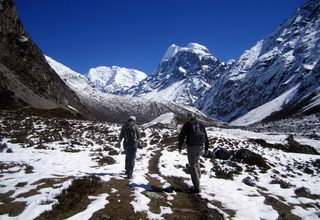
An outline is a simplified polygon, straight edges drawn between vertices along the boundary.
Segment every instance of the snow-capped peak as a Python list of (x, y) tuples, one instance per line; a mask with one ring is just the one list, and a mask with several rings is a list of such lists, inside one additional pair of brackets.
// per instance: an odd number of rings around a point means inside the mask
[(168, 49), (163, 57), (161, 62), (163, 62), (167, 61), (171, 58), (175, 56), (178, 52), (183, 51), (194, 53), (198, 55), (200, 59), (205, 56), (208, 56), (213, 57), (209, 50), (204, 46), (197, 43), (190, 43), (186, 46), (188, 47), (180, 47), (174, 44), (171, 45)]
[(101, 91), (109, 93), (115, 93), (124, 91), (124, 90), (137, 85), (144, 79), (148, 76), (144, 73), (134, 69), (130, 69), (122, 67), (115, 66), (109, 67), (103, 66), (99, 66), (101, 67), (91, 68), (88, 73), (88, 77), (92, 83), (94, 83)]
[(198, 54), (205, 53), (205, 55), (209, 54), (210, 53), (208, 49), (204, 46), (197, 43), (189, 43), (187, 47), (190, 50)]
[(179, 50), (179, 47), (177, 45), (173, 44), (167, 49), (167, 50), (165, 54), (162, 59), (162, 62), (166, 61), (173, 57)]

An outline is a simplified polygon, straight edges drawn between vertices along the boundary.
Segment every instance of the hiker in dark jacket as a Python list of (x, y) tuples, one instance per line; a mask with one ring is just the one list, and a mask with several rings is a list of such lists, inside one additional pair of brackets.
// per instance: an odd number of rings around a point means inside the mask
[(188, 113), (187, 118), (189, 119), (184, 124), (180, 132), (179, 137), (179, 141), (178, 145), (180, 154), (181, 152), (183, 143), (186, 138), (187, 154), (189, 163), (192, 182), (194, 186), (193, 191), (199, 194), (200, 190), (200, 179), (201, 173), (199, 161), (199, 157), (203, 154), (203, 148), (205, 149), (204, 154), (205, 156), (208, 152), (209, 144), (207, 134), (204, 125), (198, 121), (193, 113)]
[(139, 129), (135, 122), (136, 122), (136, 117), (132, 116), (130, 116), (128, 120), (122, 127), (119, 138), (119, 142), (118, 145), (120, 146), (122, 140), (124, 139), (123, 146), (126, 155), (125, 164), (125, 172), (128, 178), (132, 178), (133, 170), (135, 165), (135, 161), (136, 153), (140, 137), (140, 134)]

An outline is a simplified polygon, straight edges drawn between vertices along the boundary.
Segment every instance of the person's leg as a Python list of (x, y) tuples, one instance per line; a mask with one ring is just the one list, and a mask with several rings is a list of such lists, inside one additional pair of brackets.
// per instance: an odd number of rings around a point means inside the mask
[(192, 182), (196, 191), (200, 189), (200, 180), (199, 182), (200, 176), (200, 166), (198, 161), (202, 151), (202, 147), (198, 146), (190, 146), (187, 148), (188, 154), (188, 159), (190, 167), (190, 171)]
[(127, 176), (130, 178), (132, 175), (135, 164), (136, 153), (137, 149), (136, 145), (135, 144), (131, 146), (129, 150), (128, 148), (128, 155)]
[(128, 146), (124, 146), (125, 156), (126, 154), (125, 159), (125, 174), (128, 175), (129, 169), (130, 158), (130, 154), (128, 150), (129, 149)]
[(201, 178), (201, 172), (199, 160), (200, 157), (203, 153), (203, 146), (199, 146), (199, 148), (197, 148), (196, 157), (197, 170), (199, 179)]

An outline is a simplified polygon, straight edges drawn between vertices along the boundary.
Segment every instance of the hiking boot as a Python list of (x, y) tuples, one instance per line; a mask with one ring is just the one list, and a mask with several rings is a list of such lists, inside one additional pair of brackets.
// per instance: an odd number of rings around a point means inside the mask
[(199, 193), (202, 191), (198, 188), (196, 188), (192, 187), (190, 191), (192, 192), (190, 193)]
[(127, 178), (130, 179), (132, 178), (132, 173), (128, 172), (127, 174)]

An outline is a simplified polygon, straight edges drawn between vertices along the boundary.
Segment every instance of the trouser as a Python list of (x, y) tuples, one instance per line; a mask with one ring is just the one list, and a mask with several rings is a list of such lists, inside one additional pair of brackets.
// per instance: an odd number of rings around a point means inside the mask
[(125, 161), (125, 165), (126, 175), (131, 176), (132, 176), (133, 170), (135, 165), (135, 161), (137, 148), (137, 144), (135, 143), (131, 144), (125, 143), (124, 146), (124, 148), (126, 156)]
[(187, 152), (190, 169), (191, 178), (195, 189), (199, 189), (200, 185), (201, 170), (200, 169), (199, 158), (202, 154), (203, 150), (203, 146), (188, 146), (187, 148)]

